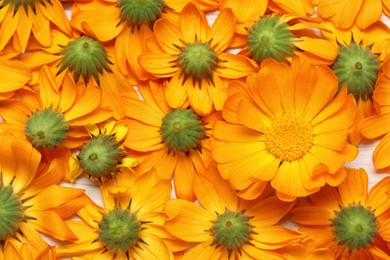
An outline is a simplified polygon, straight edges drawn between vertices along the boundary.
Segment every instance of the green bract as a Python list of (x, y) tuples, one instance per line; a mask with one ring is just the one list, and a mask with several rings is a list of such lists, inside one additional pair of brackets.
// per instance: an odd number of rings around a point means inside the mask
[(112, 72), (110, 68), (109, 69), (109, 64), (113, 64), (108, 60), (104, 46), (99, 42), (93, 39), (88, 37), (83, 36), (70, 42), (69, 42), (59, 54), (63, 56), (63, 57), (59, 64), (60, 68), (57, 75), (66, 69), (69, 69), (73, 74), (74, 80), (78, 82), (80, 75), (86, 84), (89, 80), (92, 76), (99, 86), (100, 85), (99, 74), (102, 75), (104, 70), (108, 72)]
[(34, 147), (38, 148), (51, 149), (61, 144), (67, 135), (69, 127), (65, 119), (63, 114), (51, 108), (46, 108), (45, 110), (39, 111), (34, 112), (26, 121), (24, 130), (25, 134), (30, 141)]
[(177, 109), (175, 110), (171, 110), (162, 120), (162, 124), (160, 128), (163, 140), (167, 145), (170, 150), (176, 151), (187, 152), (191, 149), (201, 149), (201, 139), (205, 137), (205, 127), (202, 122), (197, 115), (192, 110), (188, 109)]
[(165, 6), (164, 0), (118, 0), (118, 3), (121, 9), (121, 18), (120, 23), (127, 21), (132, 27), (136, 26), (140, 26), (143, 24), (147, 24), (150, 28), (155, 20), (161, 17), (162, 12)]
[(253, 58), (255, 60), (260, 63), (262, 61), (267, 58), (272, 58), (278, 61), (284, 61), (288, 57), (292, 57), (295, 49), (293, 42), (295, 37), (288, 28), (288, 24), (281, 21), (280, 16), (275, 15), (275, 16), (268, 15), (263, 18), (259, 19), (248, 31), (248, 38), (247, 40), (249, 57)]
[(346, 46), (340, 46), (338, 56), (335, 62), (331, 67), (337, 76), (338, 78), (340, 87), (346, 84), (348, 88), (348, 92), (353, 94), (357, 101), (360, 97), (364, 100), (371, 97), (376, 82), (379, 69), (379, 62), (376, 55), (373, 54), (369, 48), (353, 43)]
[(117, 171), (117, 166), (121, 161), (125, 155), (124, 150), (120, 147), (121, 143), (117, 142), (114, 136), (111, 135), (99, 134), (86, 143), (82, 148), (78, 156), (79, 157), (80, 165), (86, 174), (90, 175), (92, 177), (99, 179), (103, 177), (110, 176), (110, 174)]

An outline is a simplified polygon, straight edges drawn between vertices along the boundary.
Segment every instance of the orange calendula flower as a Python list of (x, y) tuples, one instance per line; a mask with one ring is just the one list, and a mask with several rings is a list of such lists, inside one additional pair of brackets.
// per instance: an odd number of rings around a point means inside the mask
[[(152, 28), (154, 23), (162, 17), (176, 17), (190, 0), (179, 1), (173, 0), (155, 0), (138, 2), (134, 1), (121, 0), (117, 1), (103, 0), (95, 1), (79, 1), (74, 4), (72, 8), (72, 15), (71, 24), (73, 28), (88, 35), (92, 36), (102, 42), (106, 42), (114, 40), (115, 63), (118, 67), (120, 72), (125, 75), (140, 80), (146, 80), (151, 77), (139, 64), (137, 60), (140, 55), (147, 50), (146, 46), (149, 38), (153, 36)], [(197, 3), (200, 8), (205, 11), (209, 11), (217, 9), (218, 5), (218, 0), (197, 0), (192, 2)], [(100, 15), (96, 16), (97, 12)]]
[(175, 109), (170, 109), (164, 101), (164, 97), (163, 86), (157, 82), (150, 82), (150, 86), (139, 86), (143, 100), (135, 99), (131, 99), (124, 101), (129, 119), (127, 123), (129, 131), (124, 142), (124, 146), (138, 153), (140, 165), (135, 170), (137, 174), (141, 174), (153, 167), (156, 168), (160, 178), (169, 179), (173, 176), (176, 194), (180, 198), (191, 200), (195, 199), (193, 188), (193, 181), (194, 175), (198, 172), (202, 172), (211, 162), (211, 157), (208, 142), (208, 136), (210, 136), (212, 124), (215, 120), (220, 118), (219, 113), (215, 112), (208, 116), (201, 117), (191, 109), (186, 107)]
[(91, 137), (92, 138), (83, 145), (79, 153), (72, 156), (69, 162), (70, 170), (65, 179), (73, 183), (83, 172), (93, 181), (98, 181), (101, 183), (102, 179), (112, 177), (119, 171), (121, 167), (136, 167), (138, 164), (138, 159), (127, 157), (125, 149), (122, 144), (127, 134), (128, 130), (127, 126), (122, 122), (117, 122), (111, 120), (104, 123), (104, 125), (100, 128), (96, 125), (85, 125)]
[(55, 76), (54, 81), (57, 85), (61, 85), (66, 74), (69, 74), (77, 84), (84, 83), (85, 87), (91, 86), (93, 88), (100, 87), (102, 93), (100, 102), (103, 106), (111, 108), (115, 119), (120, 119), (124, 117), (125, 112), (120, 100), (123, 95), (132, 95), (137, 96), (137, 94), (132, 86), (111, 62), (113, 56), (112, 50), (95, 39), (91, 37), (83, 36), (76, 38), (70, 38), (63, 34), (57, 32), (54, 33), (56, 45), (51, 47), (29, 53), (21, 58), (22, 62), (32, 71), (33, 76), (30, 82), (31, 85), (37, 84), (39, 72), (45, 64)]
[(385, 178), (380, 181), (371, 188), (370, 192), (368, 192), (368, 176), (364, 169), (357, 169), (347, 168), (347, 178), (337, 187), (324, 186), (319, 192), (309, 196), (309, 200), (298, 205), (292, 211), (292, 220), (299, 225), (299, 230), (309, 235), (315, 242), (317, 247), (324, 247), (330, 249), (334, 255), (334, 259), (373, 259), (378, 254), (386, 255), (386, 259), (390, 257), (390, 251), (385, 242), (390, 241), (389, 230), (390, 222), (388, 218), (390, 203), (386, 195), (389, 189), (390, 178)]
[(177, 199), (169, 200), (166, 204), (165, 213), (169, 216), (164, 225), (168, 232), (180, 239), (190, 243), (194, 246), (184, 255), (183, 259), (284, 259), (275, 250), (283, 248), (296, 243), (305, 237), (302, 233), (277, 225), (280, 220), (290, 211), (294, 204), (293, 202), (282, 202), (275, 196), (265, 197), (255, 201), (246, 201), (238, 198), (235, 190), (231, 189), (229, 183), (221, 178), (216, 168), (212, 165), (205, 174), (199, 174), (195, 176), (195, 192), (200, 205), (195, 204), (185, 200)]
[(362, 138), (360, 132), (361, 122), (367, 117), (371, 116), (374, 111), (372, 104), (372, 93), (378, 77), (378, 72), (382, 61), (388, 54), (387, 46), (390, 42), (390, 29), (381, 22), (377, 22), (364, 31), (355, 26), (347, 30), (342, 30), (337, 28), (330, 22), (325, 21), (321, 24), (328, 29), (328, 32), (324, 33), (325, 37), (330, 41), (338, 45), (338, 54), (331, 66), (339, 81), (339, 89), (345, 85), (348, 87), (348, 93), (352, 93), (357, 101), (357, 114), (353, 129), (349, 136), (350, 142), (355, 145), (359, 144)]
[[(2, 150), (2, 155), (0, 158), (0, 168), (1, 172), (0, 183), (0, 211), (7, 214), (1, 214), (0, 219), (1, 224), (0, 229), (0, 239), (3, 245), (8, 241), (15, 240), (17, 245), (17, 241), (27, 242), (29, 246), (33, 247), (32, 251), (36, 253), (46, 247), (46, 243), (40, 233), (61, 241), (72, 241), (77, 240), (76, 234), (70, 230), (63, 219), (73, 215), (81, 208), (84, 195), (84, 190), (64, 187), (52, 184), (49, 178), (44, 179), (40, 177), (45, 174), (38, 172), (41, 157), (40, 153), (33, 148), (30, 143), (23, 139), (14, 136), (6, 132), (0, 132), (0, 139)], [(3, 254), (8, 254), (5, 250)]]
[(173, 256), (160, 235), (164, 233), (162, 224), (166, 217), (162, 212), (165, 202), (169, 199), (171, 191), (171, 185), (169, 180), (161, 180), (157, 175), (156, 171), (153, 169), (148, 172), (138, 177), (137, 177), (130, 171), (125, 171), (116, 176), (116, 180), (110, 179), (103, 180), (100, 187), (104, 205), (103, 209), (90, 200), (85, 200), (85, 207), (77, 213), (83, 221), (71, 220), (67, 222), (74, 232), (82, 234), (77, 242), (58, 247), (57, 252), (60, 257), (70, 257), (81, 256), (86, 259), (95, 259), (99, 258), (110, 259), (173, 259)]
[(143, 68), (155, 77), (169, 79), (165, 95), (168, 105), (173, 108), (179, 108), (188, 101), (194, 111), (201, 115), (207, 115), (215, 109), (220, 111), (226, 98), (226, 87), (222, 79), (241, 78), (255, 71), (257, 64), (246, 57), (235, 55), (227, 51), (234, 36), (235, 20), (231, 9), (222, 9), (210, 29), (204, 13), (193, 3), (190, 3), (183, 8), (178, 23), (163, 17), (154, 24), (154, 32), (157, 43), (150, 51), (141, 55), (138, 60)]
[(20, 54), (25, 52), (31, 36), (43, 47), (50, 47), (52, 44), (51, 32), (54, 28), (70, 36), (71, 34), (71, 28), (63, 7), (59, 0), (25, 0), (21, 1), (17, 0), (1, 0), (0, 5), (0, 50), (3, 50), (7, 44), (11, 44)]
[(96, 86), (90, 86), (87, 88), (81, 83), (76, 84), (68, 72), (65, 76), (62, 85), (57, 85), (54, 74), (45, 66), (40, 70), (39, 83), (37, 88), (38, 94), (30, 90), (20, 91), (18, 98), (10, 99), (3, 102), (0, 106), (0, 114), (4, 120), (0, 125), (0, 129), (12, 131), (14, 135), (26, 137), (36, 148), (49, 150), (59, 146), (70, 148), (75, 148), (81, 146), (82, 142), (88, 137), (88, 133), (84, 130), (83, 125), (94, 123), (99, 123), (111, 117), (112, 113), (110, 109), (104, 107), (100, 104), (101, 100), (102, 92), (100, 88)]
[(345, 174), (342, 167), (345, 162), (351, 161), (356, 157), (358, 152), (357, 148), (346, 142), (349, 130), (354, 121), (356, 113), (356, 106), (353, 96), (346, 93), (346, 88), (341, 89), (338, 93), (338, 82), (333, 72), (326, 66), (318, 67), (298, 57), (293, 57), (291, 65), (277, 62), (271, 59), (263, 61), (260, 71), (247, 77), (246, 85), (239, 82), (231, 85), (235, 92), (228, 98), (222, 111), (223, 121), (217, 121), (214, 126), (211, 146), (212, 154), (223, 177), (231, 182), (233, 187), (239, 190), (245, 190), (256, 182), (270, 182), (281, 199), (289, 200), (308, 195), (318, 190), (327, 183), (337, 185), (343, 181)]
[(373, 96), (374, 107), (375, 107), (377, 113), (365, 119), (362, 123), (361, 128), (361, 132), (363, 136), (369, 139), (375, 139), (373, 138), (383, 137), (381, 141), (376, 146), (372, 156), (375, 168), (380, 169), (384, 169), (390, 166), (390, 163), (388, 159), (389, 150), (390, 130), (388, 123), (390, 119), (390, 101), (389, 97), (390, 83), (390, 58), (387, 58), (383, 63), (380, 70), (378, 80), (377, 80)]
[(336, 26), (342, 29), (347, 29), (355, 25), (362, 29), (365, 29), (376, 22), (381, 18), (382, 11), (386, 11), (387, 15), (389, 13), (390, 3), (386, 0), (360, 0), (356, 1), (342, 0), (317, 0), (318, 4), (317, 12), (319, 16), (330, 19)]

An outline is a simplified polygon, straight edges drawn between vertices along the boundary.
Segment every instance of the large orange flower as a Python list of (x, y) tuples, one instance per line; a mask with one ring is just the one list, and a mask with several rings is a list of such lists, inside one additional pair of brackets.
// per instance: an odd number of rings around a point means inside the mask
[(81, 83), (76, 84), (69, 73), (65, 74), (62, 85), (57, 84), (54, 76), (48, 67), (44, 66), (40, 72), (37, 92), (27, 89), (18, 92), (18, 97), (4, 101), (0, 106), (0, 114), (4, 120), (0, 125), (0, 129), (11, 131), (15, 136), (28, 138), (36, 148), (40, 148), (49, 150), (56, 147), (61, 146), (68, 148), (75, 148), (80, 146), (84, 140), (88, 139), (88, 135), (83, 126), (92, 123), (98, 123), (104, 121), (112, 116), (112, 111), (101, 105), (102, 91), (98, 86), (90, 86), (87, 88)]
[(337, 95), (338, 85), (337, 79), (332, 71), (326, 66), (317, 67), (298, 57), (294, 57), (290, 65), (269, 59), (264, 61), (259, 72), (247, 77), (246, 85), (241, 83), (233, 83), (231, 87), (236, 92), (229, 97), (225, 104), (222, 114), (225, 121), (218, 121), (214, 126), (213, 134), (214, 138), (211, 144), (212, 155), (217, 163), (223, 177), (231, 182), (234, 188), (241, 190), (249, 188), (256, 182), (265, 182), (269, 181), (276, 190), (279, 197), (285, 200), (289, 200), (315, 192), (327, 183), (338, 185), (345, 177), (345, 173), (342, 168), (344, 162), (353, 160), (358, 153), (357, 149), (346, 142), (349, 130), (355, 120), (356, 106), (353, 96), (346, 93), (346, 88), (341, 89)]
[(221, 110), (226, 97), (226, 89), (222, 78), (241, 78), (256, 70), (256, 64), (243, 56), (237, 56), (227, 52), (234, 35), (235, 25), (235, 19), (231, 10), (227, 9), (222, 10), (211, 27), (211, 29), (204, 14), (195, 4), (191, 3), (182, 9), (178, 23), (163, 17), (154, 24), (154, 32), (157, 43), (151, 46), (150, 52), (143, 53), (138, 60), (144, 69), (155, 77), (170, 79), (165, 94), (168, 105), (173, 108), (178, 108), (188, 101), (195, 112), (201, 115), (209, 114), (214, 109)]
[(266, 196), (255, 201), (246, 201), (238, 198), (236, 191), (232, 189), (227, 181), (223, 180), (215, 167), (211, 166), (206, 173), (195, 176), (195, 192), (200, 205), (185, 200), (177, 199), (169, 200), (166, 204), (165, 213), (169, 216), (164, 225), (168, 232), (180, 239), (193, 244), (182, 259), (275, 259), (284, 259), (275, 251), (298, 242), (305, 236), (296, 231), (278, 225), (277, 223), (290, 211), (294, 204), (293, 202), (282, 202), (275, 196)]
[[(390, 178), (384, 178), (372, 187), (369, 193), (367, 192), (368, 188), (368, 176), (364, 169), (352, 169), (347, 169), (347, 178), (337, 187), (325, 186), (317, 193), (310, 196), (308, 201), (298, 205), (292, 212), (292, 220), (299, 225), (299, 230), (308, 234), (310, 238), (314, 239), (317, 247), (325, 247), (331, 250), (334, 255), (334, 259), (388, 259), (390, 256), (390, 250), (384, 241), (390, 242), (389, 227), (390, 224), (389, 217), (390, 202), (386, 195), (388, 191), (390, 183)], [(385, 258), (373, 258), (378, 255), (385, 255)]]
[(146, 46), (148, 39), (153, 36), (152, 28), (154, 22), (158, 20), (162, 17), (176, 17), (187, 3), (194, 2), (204, 11), (210, 11), (218, 8), (218, 0), (197, 0), (193, 1), (187, 0), (182, 1), (170, 0), (154, 0), (141, 2), (120, 0), (120, 1), (101, 0), (93, 1), (77, 1), (72, 7), (72, 16), (71, 23), (72, 27), (81, 32), (94, 37), (102, 42), (106, 42), (114, 40), (115, 63), (118, 67), (121, 73), (135, 79), (142, 80), (146, 80), (150, 77), (146, 71), (140, 66), (137, 60), (140, 55), (147, 50)]
[(202, 172), (211, 162), (211, 157), (208, 142), (208, 137), (211, 133), (212, 124), (215, 120), (220, 118), (219, 114), (216, 112), (208, 116), (199, 116), (190, 109), (185, 107), (177, 109), (170, 109), (164, 101), (164, 95), (163, 86), (157, 82), (150, 82), (150, 86), (139, 86), (143, 100), (135, 99), (125, 100), (123, 104), (126, 108), (127, 115), (130, 119), (127, 124), (129, 130), (126, 138), (124, 142), (125, 147), (137, 152), (140, 160), (140, 164), (135, 170), (139, 175), (153, 167), (156, 168), (160, 178), (169, 179), (173, 176), (176, 194), (178, 197), (190, 200), (195, 200), (193, 188), (193, 179), (197, 172)]
[(80, 256), (86, 259), (114, 259), (118, 260), (127, 259), (173, 259), (173, 255), (164, 242), (164, 238), (169, 236), (163, 228), (162, 224), (166, 217), (162, 212), (165, 202), (169, 199), (171, 191), (171, 185), (169, 180), (160, 180), (154, 168), (143, 175), (136, 177), (131, 171), (126, 171), (116, 176), (116, 180), (104, 180), (100, 186), (104, 207), (99, 206), (89, 199), (85, 200), (85, 206), (77, 213), (83, 221), (73, 220), (67, 222), (74, 232), (80, 234), (80, 238), (74, 243), (61, 246), (56, 250), (60, 257), (73, 257)]
[(359, 0), (355, 1), (343, 0), (317, 0), (318, 4), (317, 12), (319, 16), (326, 18), (330, 18), (334, 24), (338, 27), (343, 29), (347, 29), (355, 25), (362, 29), (365, 29), (376, 22), (380, 19), (383, 11), (385, 11), (389, 15), (390, 5), (389, 1), (385, 0)]
[(28, 243), (33, 254), (37, 254), (48, 248), (40, 233), (47, 235), (52, 238), (62, 241), (70, 241), (77, 240), (77, 236), (65, 223), (64, 219), (73, 215), (83, 206), (84, 190), (59, 186), (54, 184), (48, 176), (43, 176), (47, 173), (38, 172), (43, 168), (39, 167), (41, 156), (26, 140), (16, 137), (6, 132), (0, 132), (0, 144), (1, 148), (0, 165), (1, 174), (0, 181), (0, 211), (3, 212), (0, 217), (1, 224), (0, 229), (0, 239), (5, 245), (9, 241), (16, 240), (15, 243), (11, 242), (15, 247), (20, 241)]
[(22, 1), (6, 0), (1, 0), (0, 5), (1, 9), (0, 14), (0, 50), (3, 50), (7, 44), (11, 44), (18, 53), (25, 53), (31, 35), (42, 47), (49, 47), (53, 44), (52, 39), (51, 32), (54, 28), (61, 31), (69, 36), (71, 35), (71, 28), (63, 7), (59, 0), (26, 0)]

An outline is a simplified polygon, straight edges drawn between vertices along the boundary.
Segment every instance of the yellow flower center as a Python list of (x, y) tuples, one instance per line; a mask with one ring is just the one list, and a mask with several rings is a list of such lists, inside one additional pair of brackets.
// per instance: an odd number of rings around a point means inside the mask
[(304, 156), (311, 148), (313, 144), (313, 135), (314, 137), (313, 128), (309, 122), (302, 118), (292, 114), (286, 114), (281, 117), (276, 119), (272, 122), (272, 126), (268, 128), (264, 135), (265, 139), (266, 150), (271, 154), (282, 161), (293, 161), (298, 160)]

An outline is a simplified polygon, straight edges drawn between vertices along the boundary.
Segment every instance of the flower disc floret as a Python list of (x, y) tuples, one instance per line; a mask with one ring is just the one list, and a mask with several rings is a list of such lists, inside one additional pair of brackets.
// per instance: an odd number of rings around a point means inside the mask
[(109, 64), (113, 64), (107, 59), (107, 54), (103, 45), (99, 42), (93, 39), (88, 37), (83, 36), (68, 43), (64, 48), (59, 54), (63, 56), (59, 64), (60, 68), (57, 75), (66, 69), (69, 69), (73, 74), (74, 80), (78, 81), (81, 75), (86, 84), (92, 76), (99, 85), (100, 83), (99, 79), (99, 75), (103, 74), (103, 70), (110, 72)]
[(165, 142), (170, 150), (176, 151), (187, 152), (191, 149), (200, 149), (201, 145), (201, 139), (205, 137), (205, 127), (203, 123), (200, 119), (198, 115), (189, 109), (177, 109), (175, 110), (171, 110), (162, 120), (162, 124), (160, 128), (161, 133), (163, 141)]
[(364, 99), (371, 98), (378, 74), (380, 65), (377, 56), (371, 52), (370, 48), (353, 43), (345, 46), (344, 45), (340, 46), (338, 56), (335, 62), (331, 67), (337, 76), (339, 81), (340, 87), (346, 83), (348, 88), (348, 92), (353, 94), (356, 100), (360, 98)]
[(110, 174), (117, 171), (117, 167), (120, 162), (124, 158), (125, 154), (124, 150), (120, 147), (121, 143), (116, 141), (115, 137), (111, 135), (99, 134), (86, 143), (82, 148), (78, 156), (80, 163), (80, 165), (86, 174), (95, 179), (101, 179), (99, 178), (110, 176)]
[(147, 24), (150, 28), (157, 19), (161, 17), (162, 12), (165, 6), (164, 0), (118, 0), (119, 5), (121, 9), (121, 23), (127, 21), (132, 27), (136, 26), (140, 26), (143, 24)]
[(332, 219), (332, 226), (335, 237), (338, 242), (346, 246), (351, 250), (362, 248), (366, 248), (373, 241), (376, 234), (378, 234), (377, 223), (374, 213), (369, 209), (359, 204), (360, 205), (353, 205), (341, 208), (336, 217)]
[(248, 50), (249, 57), (253, 58), (255, 60), (260, 63), (263, 60), (267, 58), (272, 58), (278, 61), (284, 61), (288, 57), (292, 57), (295, 49), (293, 42), (295, 37), (288, 28), (288, 24), (280, 20), (280, 16), (273, 16), (269, 15), (265, 17), (258, 20), (248, 31), (248, 36), (247, 40)]
[(7, 235), (13, 235), (18, 228), (18, 222), (22, 221), (26, 218), (23, 212), (23, 208), (21, 200), (13, 193), (13, 189), (11, 185), (5, 186), (1, 185), (0, 188), (0, 240), (3, 241), (6, 239)]
[(177, 61), (178, 65), (181, 69), (181, 74), (184, 75), (184, 79), (191, 78), (194, 82), (198, 82), (200, 84), (201, 80), (204, 79), (212, 81), (212, 75), (214, 70), (218, 64), (218, 57), (214, 50), (208, 43), (200, 42), (192, 42), (194, 43), (189, 43), (184, 46), (180, 55)]
[(130, 248), (136, 245), (139, 238), (139, 233), (141, 229), (141, 222), (137, 220), (136, 215), (128, 210), (119, 209), (115, 209), (104, 215), (98, 225), (99, 229), (98, 232), (99, 236), (99, 240), (103, 242), (107, 249), (112, 250), (117, 253), (119, 251), (126, 252)]
[(235, 212), (228, 210), (224, 213), (219, 215), (218, 216), (212, 227), (212, 232), (214, 236), (214, 243), (220, 246), (225, 247), (230, 254), (234, 250), (239, 250), (241, 246), (249, 241), (249, 236), (252, 231), (252, 227), (249, 223), (249, 218), (239, 211)]
[(266, 146), (266, 150), (271, 154), (282, 161), (287, 161), (289, 162), (298, 160), (304, 156), (312, 147), (314, 135), (313, 128), (308, 121), (303, 118), (290, 114), (286, 114), (281, 117), (274, 120), (271, 127), (266, 130), (264, 141)]
[(24, 130), (25, 134), (30, 141), (34, 147), (38, 148), (51, 149), (61, 144), (67, 135), (69, 130), (69, 126), (65, 119), (63, 114), (54, 109), (50, 108), (46, 108), (46, 109), (39, 111), (34, 112), (26, 121)]

